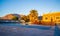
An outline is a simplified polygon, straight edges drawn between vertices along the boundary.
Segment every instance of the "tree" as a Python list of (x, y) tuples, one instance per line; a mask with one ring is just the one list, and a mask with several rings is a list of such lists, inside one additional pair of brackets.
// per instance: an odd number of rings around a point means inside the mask
[(11, 19), (14, 20), (18, 20), (18, 17), (15, 16)]
[(34, 22), (35, 19), (38, 19), (38, 15), (37, 10), (31, 10), (29, 16), (30, 22)]
[(21, 20), (24, 20), (25, 22), (29, 22), (29, 20), (28, 16), (25, 16), (21, 17)]

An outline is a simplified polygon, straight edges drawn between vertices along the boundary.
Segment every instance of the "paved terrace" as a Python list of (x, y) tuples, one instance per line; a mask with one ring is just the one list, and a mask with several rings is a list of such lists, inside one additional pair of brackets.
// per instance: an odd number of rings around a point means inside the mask
[[(18, 25), (16, 24), (16, 25), (0, 25), (0, 36), (60, 36), (58, 33), (58, 32), (60, 33), (59, 28), (57, 28), (57, 26), (56, 27), (52, 26), (51, 28), (50, 26), (40, 26), (40, 25), (32, 25), (32, 26), (29, 26), (29, 25), (20, 25), (20, 24)], [(58, 32), (57, 31), (58, 30)], [(57, 30), (56, 29), (57, 29)], [(55, 32), (56, 31), (56, 32)]]

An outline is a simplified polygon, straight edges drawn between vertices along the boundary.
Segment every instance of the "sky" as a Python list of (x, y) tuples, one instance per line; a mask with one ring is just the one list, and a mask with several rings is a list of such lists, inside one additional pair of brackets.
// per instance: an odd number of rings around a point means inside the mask
[(5, 16), (7, 14), (18, 14), (27, 15), (31, 12), (29, 11), (34, 9), (38, 11), (39, 16), (45, 14), (43, 13), (48, 13), (60, 11), (60, 0), (0, 0), (0, 17)]

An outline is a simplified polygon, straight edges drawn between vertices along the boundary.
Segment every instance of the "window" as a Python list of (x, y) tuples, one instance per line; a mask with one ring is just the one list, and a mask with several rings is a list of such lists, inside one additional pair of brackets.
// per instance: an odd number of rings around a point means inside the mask
[(49, 18), (46, 17), (45, 19), (47, 20)]
[(60, 17), (56, 17), (56, 19), (60, 19)]

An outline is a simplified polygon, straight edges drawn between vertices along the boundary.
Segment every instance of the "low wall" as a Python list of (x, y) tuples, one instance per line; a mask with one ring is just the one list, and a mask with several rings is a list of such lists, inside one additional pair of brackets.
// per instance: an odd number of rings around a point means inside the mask
[(55, 29), (54, 36), (60, 36), (60, 24), (55, 24)]

